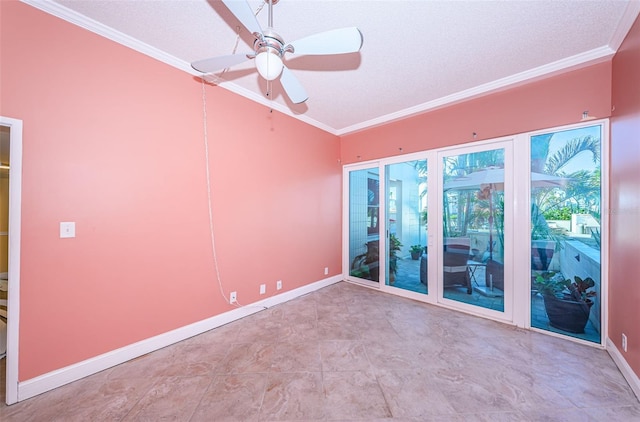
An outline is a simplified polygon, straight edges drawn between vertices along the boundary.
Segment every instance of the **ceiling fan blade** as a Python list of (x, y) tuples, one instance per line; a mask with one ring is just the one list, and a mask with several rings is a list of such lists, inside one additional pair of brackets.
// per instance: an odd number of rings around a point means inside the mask
[(246, 0), (221, 0), (225, 5), (242, 24), (246, 28), (252, 33), (256, 33), (261, 34), (262, 30), (260, 25), (253, 11), (250, 6)]
[(314, 55), (339, 54), (351, 53), (359, 51), (363, 43), (363, 36), (357, 27), (350, 27), (332, 30), (305, 37), (290, 43), (294, 50), (293, 54)]
[(308, 98), (308, 94), (306, 92), (304, 88), (299, 81), (288, 68), (284, 65), (280, 79), (281, 83), (284, 90), (293, 103), (297, 104), (305, 102)]
[(246, 54), (234, 54), (230, 55), (227, 55), (210, 58), (197, 61), (191, 63), (191, 67), (198, 71), (202, 73), (209, 73), (224, 69), (238, 64), (243, 62), (249, 59)]

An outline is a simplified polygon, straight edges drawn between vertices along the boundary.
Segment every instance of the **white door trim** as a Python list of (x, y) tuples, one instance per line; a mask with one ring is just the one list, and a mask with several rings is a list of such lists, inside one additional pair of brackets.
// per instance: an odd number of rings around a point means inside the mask
[(10, 127), (10, 159), (9, 182), (9, 233), (8, 237), (9, 243), (8, 276), (9, 281), (8, 288), (7, 348), (6, 365), (6, 394), (5, 401), (8, 405), (18, 402), (18, 360), (19, 320), (20, 266), (21, 202), (22, 170), (22, 130), (23, 124), (21, 120), (0, 116), (0, 125)]

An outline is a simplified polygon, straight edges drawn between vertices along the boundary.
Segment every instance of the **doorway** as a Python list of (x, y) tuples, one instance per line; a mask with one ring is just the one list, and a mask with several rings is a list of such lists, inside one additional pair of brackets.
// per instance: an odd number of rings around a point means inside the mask
[(442, 224), (439, 237), (441, 242), (438, 266), (441, 278), (438, 300), (449, 306), (512, 322), (511, 305), (513, 301), (512, 277), (505, 277), (511, 270), (513, 248), (510, 244), (512, 236), (512, 226), (509, 222), (513, 211), (513, 206), (505, 207), (505, 203), (512, 204), (512, 141), (504, 141), (447, 150), (439, 154), (439, 175), (442, 186), (440, 211)]
[(346, 204), (344, 220), (347, 221), (349, 244), (345, 251), (349, 255), (342, 261), (349, 266), (343, 272), (355, 281), (372, 286), (379, 286), (381, 263), (379, 258), (380, 242), (381, 213), (380, 200), (381, 196), (380, 175), (377, 163), (354, 168), (345, 175), (345, 191), (350, 193)]
[(386, 188), (385, 213), (387, 232), (385, 257), (386, 261), (386, 285), (407, 291), (419, 293), (424, 295), (428, 294), (427, 271), (427, 223), (426, 219), (427, 211), (427, 159), (420, 159), (389, 164), (384, 167)]
[[(346, 205), (344, 219), (345, 279), (374, 287), (383, 291), (588, 344), (604, 347), (606, 337), (607, 255), (607, 195), (608, 120), (593, 121), (415, 153), (346, 166), (343, 170)], [(568, 306), (576, 309), (567, 317)], [(354, 261), (361, 272), (354, 271)]]
[[(7, 156), (0, 154), (0, 167), (7, 167), (3, 171), (8, 171), (8, 195), (3, 196), (0, 200), (8, 200), (8, 204), (0, 208), (7, 211), (8, 216), (4, 216), (8, 221), (6, 236), (7, 240), (7, 261), (6, 292), (4, 292), (4, 280), (0, 285), (1, 294), (0, 299), (0, 304), (6, 304), (6, 355), (0, 363), (4, 366), (6, 380), (4, 384), (4, 399), (7, 405), (18, 402), (18, 334), (20, 263), (21, 193), (22, 157), (22, 120), (0, 116), (0, 152), (9, 151)], [(0, 232), (3, 230), (0, 222)], [(0, 281), (4, 277), (0, 275)]]

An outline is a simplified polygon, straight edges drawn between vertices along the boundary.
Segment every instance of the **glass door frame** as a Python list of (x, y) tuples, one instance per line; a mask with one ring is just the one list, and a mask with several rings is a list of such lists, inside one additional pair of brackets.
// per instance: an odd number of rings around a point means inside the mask
[[(503, 322), (511, 325), (595, 347), (604, 348), (608, 334), (608, 290), (609, 218), (609, 189), (610, 125), (608, 119), (599, 119), (548, 128), (480, 141), (471, 141), (467, 144), (446, 147), (363, 162), (343, 165), (343, 279), (362, 284), (398, 295)], [(349, 172), (378, 166), (381, 194), (386, 192), (385, 179), (385, 166), (406, 161), (427, 160), (428, 170), (428, 225), (431, 229), (426, 243), (431, 250), (440, 247), (443, 232), (442, 215), (442, 177), (438, 174), (442, 166), (440, 160), (443, 155), (453, 155), (457, 151), (483, 150), (502, 143), (509, 144), (509, 154), (505, 149), (505, 159), (510, 154), (511, 181), (509, 207), (511, 212), (505, 215), (505, 226), (512, 224), (512, 234), (505, 237), (505, 251), (510, 251), (511, 256), (504, 261), (510, 263), (509, 267), (505, 266), (505, 284), (511, 287), (511, 300), (505, 300), (505, 315), (496, 315), (496, 311), (486, 312), (474, 306), (462, 307), (441, 298), (442, 268), (441, 254), (428, 254), (428, 294), (416, 293), (386, 285), (384, 281), (377, 283), (349, 276)], [(530, 274), (531, 236), (518, 236), (515, 230), (531, 232), (530, 211), (531, 207), (530, 188), (530, 137), (539, 134), (574, 129), (601, 124), (601, 293), (601, 344), (594, 343), (531, 327)], [(380, 215), (382, 234), (387, 232), (386, 211), (383, 205)], [(387, 245), (386, 235), (380, 238), (380, 251), (386, 251)], [(386, 259), (380, 259), (380, 274), (386, 274)], [(522, 282), (513, 282), (516, 280), (527, 280)]]
[[(546, 128), (521, 134), (515, 146), (517, 155), (526, 157), (527, 165), (517, 166), (515, 176), (516, 180), (525, 182), (517, 187), (517, 194), (523, 204), (527, 204), (526, 226), (531, 233), (530, 204), (531, 189), (529, 180), (531, 169), (531, 137), (538, 135), (571, 130), (601, 125), (600, 142), (600, 159), (601, 181), (600, 203), (601, 215), (600, 270), (601, 274), (600, 301), (601, 312), (600, 329), (600, 344), (578, 338), (537, 328), (531, 326), (531, 300), (525, 300), (518, 304), (519, 309), (517, 320), (519, 326), (533, 331), (587, 345), (605, 348), (608, 337), (609, 246), (610, 204), (609, 170), (610, 150), (610, 124), (608, 119), (595, 119), (573, 124)], [(525, 277), (530, 280), (530, 267), (531, 245), (529, 239), (526, 244), (517, 245), (523, 252), (516, 256), (516, 276)], [(525, 286), (527, 291), (520, 294), (523, 299), (531, 290), (531, 281)], [(517, 224), (525, 224), (524, 220), (515, 222)]]
[[(436, 152), (432, 151), (413, 153), (376, 160), (345, 165), (343, 167), (343, 276), (345, 280), (423, 302), (436, 303), (435, 295), (414, 292), (395, 287), (386, 283), (386, 279), (388, 263), (386, 257), (388, 242), (388, 231), (386, 203), (386, 196), (387, 183), (386, 166), (410, 161), (425, 160), (429, 163), (435, 162)], [(373, 168), (377, 166), (379, 175), (381, 205), (379, 217), (380, 221), (380, 232), (379, 249), (383, 255), (379, 262), (380, 274), (379, 283), (352, 276), (350, 272), (349, 241), (349, 220), (350, 216), (349, 201), (350, 196), (349, 175), (350, 171), (356, 171)], [(433, 255), (429, 257), (428, 274), (428, 280), (434, 280), (437, 273), (435, 257)], [(433, 228), (437, 223), (437, 217), (429, 212), (428, 223)], [(430, 176), (427, 186), (428, 190), (435, 189), (436, 185)], [(434, 207), (433, 194), (428, 196), (428, 208)], [(435, 236), (429, 235), (427, 245), (432, 245)], [(430, 290), (433, 284), (428, 284)], [(433, 174), (431, 169), (429, 175)]]
[[(401, 155), (387, 158), (380, 160), (380, 166), (381, 188), (384, 205), (381, 209), (383, 225), (381, 228), (385, 232), (384, 241), (380, 246), (385, 252), (385, 265), (380, 274), (384, 274), (384, 279), (380, 286), (381, 291), (391, 292), (396, 295), (428, 303), (436, 303), (436, 299), (431, 289), (434, 278), (437, 273), (434, 255), (427, 255), (428, 259), (427, 272), (428, 294), (420, 293), (407, 290), (387, 284), (388, 266), (387, 250), (389, 240), (389, 232), (387, 224), (387, 171), (387, 166), (397, 164), (414, 161), (426, 161), (428, 178), (427, 185), (427, 192), (435, 192), (436, 185), (433, 180), (433, 172), (432, 167), (436, 157), (436, 151), (428, 151)], [(437, 218), (430, 211), (428, 214), (428, 227), (434, 227), (437, 223)], [(433, 207), (433, 195), (428, 194), (427, 201), (428, 210)], [(433, 235), (427, 236), (427, 246), (431, 246)]]
[[(372, 161), (362, 162), (343, 166), (343, 213), (342, 217), (343, 225), (342, 271), (344, 280), (361, 284), (373, 288), (380, 288), (384, 283), (384, 275), (386, 271), (386, 263), (384, 259), (379, 259), (379, 278), (378, 282), (357, 277), (351, 275), (350, 241), (349, 237), (350, 233), (350, 173), (354, 171), (366, 170), (375, 168), (378, 169), (379, 185), (380, 192), (379, 197), (382, 204), (383, 199), (382, 192), (384, 192), (384, 166), (377, 159)], [(387, 230), (384, 222), (385, 214), (384, 208), (381, 204), (378, 216), (380, 234)], [(385, 236), (379, 235), (379, 251), (383, 251), (386, 246)]]
[[(444, 297), (443, 254), (438, 252), (436, 265), (437, 271), (436, 295), (438, 303), (446, 307), (481, 316), (514, 324), (513, 315), (514, 303), (515, 299), (513, 278), (514, 240), (514, 207), (505, 207), (504, 218), (504, 225), (505, 229), (504, 242), (504, 311), (502, 312), (450, 299)], [(437, 201), (437, 238), (436, 247), (439, 252), (442, 248), (444, 233), (443, 211), (444, 203), (444, 169), (443, 158), (453, 156), (500, 149), (504, 149), (504, 203), (514, 205), (513, 172), (514, 163), (513, 146), (516, 137), (506, 137), (467, 145), (448, 148), (439, 150), (437, 154), (436, 180), (437, 185), (435, 197)]]

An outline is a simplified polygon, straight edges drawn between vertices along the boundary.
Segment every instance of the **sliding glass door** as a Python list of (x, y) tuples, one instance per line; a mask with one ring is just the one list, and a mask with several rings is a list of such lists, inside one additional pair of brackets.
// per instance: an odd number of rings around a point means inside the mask
[(440, 154), (442, 186), (442, 230), (440, 251), (441, 297), (443, 301), (452, 301), (464, 307), (483, 308), (489, 312), (498, 313), (510, 319), (505, 313), (505, 303), (511, 304), (512, 289), (505, 277), (505, 269), (509, 267), (507, 260), (509, 254), (505, 253), (511, 229), (505, 222), (505, 201), (511, 198), (511, 183), (510, 143), (503, 142), (477, 147), (461, 148)]
[(343, 266), (346, 279), (405, 296), (528, 328), (543, 330), (601, 344), (606, 333), (601, 311), (606, 295), (606, 268), (601, 265), (607, 251), (601, 252), (601, 235), (608, 219), (601, 212), (606, 206), (601, 175), (607, 172), (600, 164), (607, 151), (602, 140), (608, 132), (606, 120), (476, 143), (347, 166), (344, 172), (345, 205), (344, 258)]
[(385, 202), (387, 235), (386, 250), (386, 284), (401, 289), (426, 294), (428, 291), (427, 272), (427, 160), (414, 160), (391, 164), (385, 166), (385, 188), (386, 197)]
[(348, 205), (348, 231), (349, 245), (348, 249), (349, 275), (361, 281), (368, 283), (378, 283), (380, 279), (380, 261), (379, 256), (381, 223), (380, 196), (380, 174), (378, 166), (371, 166), (349, 171), (348, 176), (348, 190), (349, 194)]

